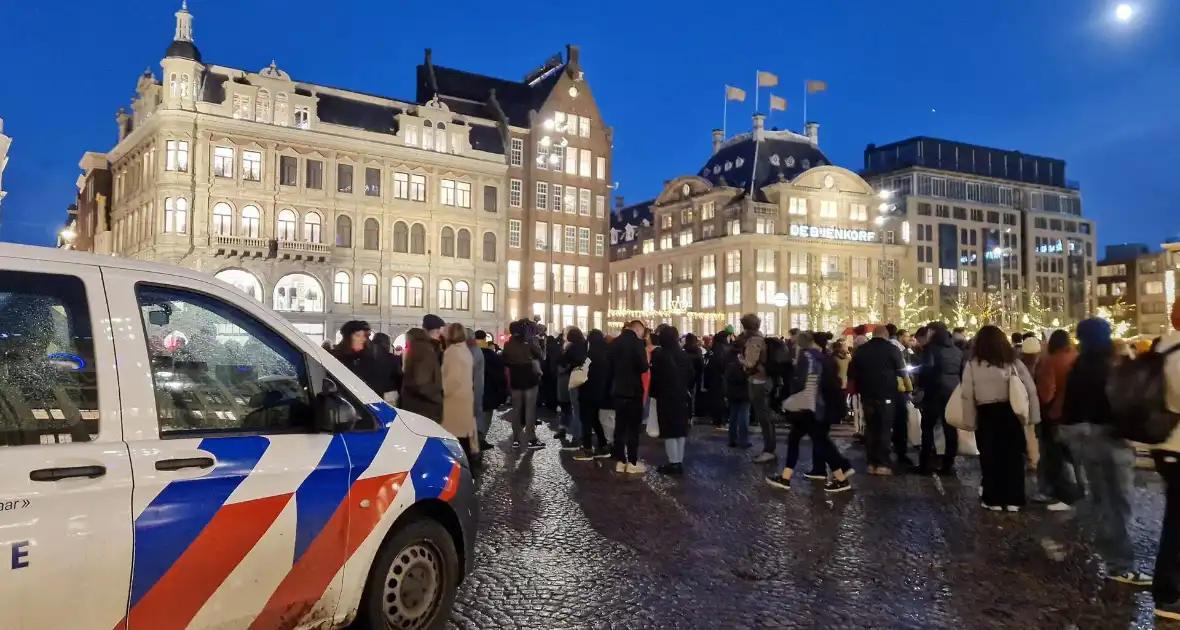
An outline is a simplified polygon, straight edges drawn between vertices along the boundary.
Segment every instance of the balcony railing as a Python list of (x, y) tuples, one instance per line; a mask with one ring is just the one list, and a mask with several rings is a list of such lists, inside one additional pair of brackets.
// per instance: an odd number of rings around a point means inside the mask
[(279, 257), (289, 259), (317, 262), (324, 262), (328, 260), (332, 250), (332, 246), (322, 243), (316, 243), (303, 241), (283, 240), (277, 240), (277, 252)]
[(209, 246), (216, 250), (216, 255), (235, 257), (264, 257), (270, 250), (270, 239), (230, 235), (219, 235), (215, 234), (209, 236)]

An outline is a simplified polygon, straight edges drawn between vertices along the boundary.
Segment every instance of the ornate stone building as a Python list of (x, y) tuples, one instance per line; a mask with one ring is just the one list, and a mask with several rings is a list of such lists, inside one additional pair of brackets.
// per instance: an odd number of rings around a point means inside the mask
[(11, 144), (11, 140), (8, 136), (4, 135), (3, 120), (4, 119), (0, 118), (0, 205), (7, 193), (3, 189), (3, 174), (8, 162), (8, 151)]
[(505, 260), (509, 249), (508, 128), (499, 121), (451, 106), (439, 93), (420, 90), (416, 103), (297, 81), (273, 64), (255, 72), (205, 62), (194, 41), (192, 15), (183, 7), (176, 15), (175, 35), (163, 58), (160, 78), (148, 69), (139, 79), (130, 113), (119, 110), (119, 143), (107, 152), (113, 177), (109, 253), (176, 264), (209, 272), (280, 311), (313, 338), (332, 338), (345, 320), (363, 319), (395, 336), (420, 323), (426, 312), (492, 332), (507, 329)]

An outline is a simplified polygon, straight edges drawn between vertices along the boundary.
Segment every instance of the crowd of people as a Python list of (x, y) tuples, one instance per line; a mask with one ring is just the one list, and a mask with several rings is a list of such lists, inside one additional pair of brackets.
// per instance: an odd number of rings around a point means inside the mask
[[(982, 509), (1016, 514), (1031, 502), (1060, 513), (1086, 504), (1095, 518), (1097, 548), (1111, 580), (1153, 588), (1158, 616), (1180, 618), (1180, 430), (1153, 447), (1154, 460), (1167, 488), (1165, 516), (1154, 576), (1140, 568), (1131, 537), (1134, 448), (1116, 429), (1108, 388), (1112, 370), (1138, 353), (1154, 353), (1166, 378), (1166, 413), (1180, 412), (1180, 353), (1170, 359), (1170, 350), (1180, 349), (1179, 331), (1138, 348), (1113, 339), (1110, 323), (1094, 317), (1078, 324), (1075, 337), (1064, 330), (1006, 334), (995, 326), (985, 326), (971, 336), (935, 321), (911, 333), (891, 325), (855, 328), (844, 338), (826, 332), (791, 330), (787, 337), (764, 336), (756, 314), (740, 318), (741, 331), (728, 327), (702, 339), (665, 324), (651, 330), (640, 320), (628, 322), (616, 336), (569, 327), (554, 336), (534, 320), (515, 321), (501, 350), (488, 335), (430, 315), (406, 334), (407, 348), (391, 348), (388, 335), (373, 335), (365, 322), (350, 322), (341, 329), (342, 341), (330, 349), (337, 358), (398, 407), (431, 418), (457, 437), (471, 458), (492, 447), (486, 439), (496, 410), (508, 404), (512, 449), (544, 449), (536, 433), (539, 408), (548, 408), (559, 418), (555, 439), (579, 461), (613, 460), (615, 472), (631, 476), (647, 472), (638, 451), (642, 432), (662, 440), (667, 460), (656, 469), (666, 475), (682, 475), (694, 418), (727, 433), (730, 449), (751, 449), (750, 427), (760, 428), (762, 446), (750, 461), (760, 464), (778, 464), (778, 427), (786, 427), (784, 460), (765, 480), (774, 488), (789, 489), (795, 480), (803, 438), (810, 438), (812, 459), (804, 477), (823, 481), (825, 492), (848, 492), (855, 468), (829, 435), (833, 425), (851, 422), (864, 446), (867, 474), (885, 476), (900, 474), (955, 476), (960, 440), (969, 438), (978, 450)], [(920, 416), (917, 461), (910, 459), (910, 427)], [(1180, 331), (1180, 305), (1172, 310), (1173, 325)]]

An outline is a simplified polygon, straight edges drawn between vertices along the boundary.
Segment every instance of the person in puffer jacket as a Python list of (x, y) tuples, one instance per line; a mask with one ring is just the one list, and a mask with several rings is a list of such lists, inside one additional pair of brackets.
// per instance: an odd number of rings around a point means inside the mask
[[(1163, 618), (1180, 620), (1180, 425), (1165, 442), (1155, 446), (1152, 453), (1157, 471), (1161, 476), (1166, 486), (1164, 516), (1156, 559), (1152, 587), (1155, 615)], [(1169, 411), (1180, 414), (1180, 349), (1165, 356), (1164, 373), (1166, 381), (1166, 404)], [(1161, 338), (1155, 347), (1161, 353), (1180, 348), (1180, 299), (1172, 305), (1170, 320), (1173, 329)]]
[(945, 410), (951, 395), (959, 385), (964, 368), (964, 356), (962, 350), (955, 346), (947, 326), (941, 322), (932, 322), (928, 327), (928, 340), (923, 350), (923, 363), (919, 373), (919, 383), (923, 393), (921, 408), (921, 447), (917, 472), (926, 476), (933, 472), (934, 434), (936, 428), (941, 426), (944, 437), (945, 448), (939, 469), (941, 475), (953, 475), (955, 458), (958, 450), (958, 431), (946, 423)]

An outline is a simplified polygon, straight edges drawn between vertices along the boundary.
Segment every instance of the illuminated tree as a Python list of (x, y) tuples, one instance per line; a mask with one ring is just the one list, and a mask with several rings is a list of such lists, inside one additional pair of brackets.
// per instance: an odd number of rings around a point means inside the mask
[(1117, 338), (1129, 338), (1137, 335), (1133, 313), (1134, 305), (1125, 304), (1120, 296), (1112, 306), (1102, 306), (1097, 309), (1096, 316), (1110, 322), (1113, 335)]
[(903, 280), (899, 286), (899, 296), (897, 301), (898, 315), (896, 322), (898, 327), (910, 330), (915, 330), (931, 320), (932, 314), (927, 306), (929, 302), (931, 293), (929, 289), (915, 287)]

